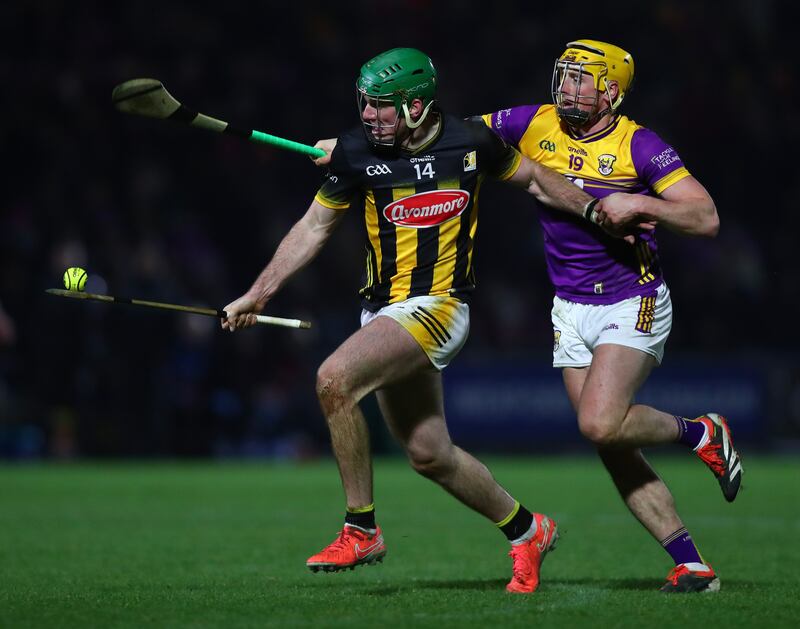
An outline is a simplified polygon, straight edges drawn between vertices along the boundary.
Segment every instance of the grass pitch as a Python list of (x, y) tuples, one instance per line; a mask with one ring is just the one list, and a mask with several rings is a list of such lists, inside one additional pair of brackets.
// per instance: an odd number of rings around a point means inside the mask
[(397, 627), (726, 627), (794, 627), (800, 615), (800, 461), (745, 456), (745, 488), (735, 504), (726, 504), (710, 472), (690, 457), (654, 460), (673, 491), (686, 524), (723, 583), (720, 594), (665, 596), (656, 591), (672, 564), (666, 554), (627, 513), (600, 465), (595, 459), (529, 458), (486, 460), (498, 480), (532, 509), (548, 513), (558, 520), (562, 536), (558, 549), (545, 561), (541, 588), (532, 596), (510, 596), (503, 591), (512, 570), (505, 540), (493, 526), (414, 473), (400, 459), (376, 462), (376, 513), (387, 538), (388, 554), (384, 564), (336, 574), (312, 574), (303, 566), (306, 557), (334, 539), (343, 517), (343, 501), (333, 461), (296, 465), (248, 464), (127, 464), (0, 466), (0, 627)]

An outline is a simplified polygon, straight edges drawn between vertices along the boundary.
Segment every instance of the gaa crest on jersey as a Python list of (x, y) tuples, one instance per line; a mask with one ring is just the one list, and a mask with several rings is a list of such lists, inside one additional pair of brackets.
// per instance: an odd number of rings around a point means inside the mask
[(463, 161), (464, 165), (463, 168), (464, 172), (476, 170), (477, 166), (477, 152), (473, 150), (465, 155)]
[(615, 155), (607, 154), (603, 154), (598, 156), (598, 170), (601, 175), (605, 176), (609, 176), (613, 171), (613, 165), (617, 158)]
[(386, 219), (395, 225), (417, 229), (432, 227), (446, 222), (459, 216), (469, 205), (470, 193), (464, 190), (440, 190), (418, 193), (395, 201), (385, 206), (382, 213)]
[(382, 163), (378, 164), (373, 164), (366, 167), (366, 172), (368, 176), (372, 176), (388, 174), (392, 174), (392, 172), (388, 165)]

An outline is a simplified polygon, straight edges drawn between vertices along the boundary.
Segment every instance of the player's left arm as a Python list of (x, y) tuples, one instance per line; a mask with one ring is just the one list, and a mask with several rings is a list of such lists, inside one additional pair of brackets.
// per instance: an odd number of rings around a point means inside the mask
[(613, 194), (604, 198), (596, 208), (598, 221), (605, 226), (619, 229), (640, 227), (651, 230), (658, 224), (682, 235), (713, 237), (718, 233), (719, 220), (713, 199), (699, 182), (691, 176), (674, 147), (667, 143), (650, 129), (639, 127), (631, 136), (629, 150), (638, 177), (656, 196), (641, 194)]
[(321, 157), (312, 159), (315, 165), (320, 166), (325, 166), (329, 165), (333, 151), (337, 144), (337, 138), (329, 138), (327, 139), (320, 140), (315, 143), (314, 147), (323, 150), (326, 154)]
[(684, 177), (660, 192), (660, 198), (636, 194), (616, 193), (602, 199), (596, 208), (598, 222), (604, 227), (615, 229), (623, 229), (629, 226), (643, 223), (663, 226), (677, 233), (690, 236), (713, 237), (717, 235), (719, 228), (719, 219), (714, 201), (699, 181), (690, 175)]

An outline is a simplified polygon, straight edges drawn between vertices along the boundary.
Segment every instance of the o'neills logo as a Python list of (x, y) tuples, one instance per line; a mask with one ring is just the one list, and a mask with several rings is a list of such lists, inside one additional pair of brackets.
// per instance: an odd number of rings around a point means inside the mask
[(384, 217), (389, 221), (397, 225), (413, 228), (426, 228), (441, 224), (458, 216), (465, 210), (469, 203), (470, 196), (469, 192), (462, 190), (437, 190), (412, 195), (388, 204), (383, 210)]

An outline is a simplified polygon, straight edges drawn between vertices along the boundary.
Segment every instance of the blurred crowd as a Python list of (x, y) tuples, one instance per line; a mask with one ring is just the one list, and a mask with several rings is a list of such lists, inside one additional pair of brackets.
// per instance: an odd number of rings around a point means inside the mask
[[(499, 0), (479, 7), (450, 0), (387, 0), (383, 2), (201, 3), (6, 2), (0, 8), (7, 53), (0, 58), (4, 82), (2, 132), (6, 181), (0, 209), (0, 457), (145, 456), (311, 456), (327, 448), (327, 432), (313, 396), (316, 367), (357, 325), (363, 257), (361, 223), (355, 214), (347, 218), (317, 261), (300, 273), (268, 309), (272, 315), (313, 319), (313, 330), (259, 329), (228, 335), (212, 319), (64, 300), (45, 295), (44, 288), (60, 286), (63, 269), (80, 265), (89, 271), (88, 291), (220, 308), (246, 289), (314, 195), (323, 175), (307, 158), (176, 125), (121, 115), (110, 106), (113, 85), (136, 76), (157, 77), (187, 106), (248, 127), (312, 144), (358, 123), (353, 84), (360, 65), (376, 53), (395, 46), (415, 46), (427, 52), (438, 66), (442, 108), (466, 116), (526, 103), (549, 102), (552, 62), (570, 39), (586, 37), (612, 41), (632, 51), (638, 75), (624, 112), (674, 144), (692, 173), (709, 189), (718, 206), (723, 228), (714, 242), (658, 236), (677, 314), (668, 350), (716, 361), (751, 355), (754, 361), (796, 363), (798, 342), (783, 330), (800, 303), (795, 236), (800, 229), (788, 152), (794, 146), (797, 79), (778, 2), (741, 0), (722, 4), (675, 1), (548, 4)], [(464, 354), (530, 356), (548, 364), (552, 343), (549, 312), (552, 293), (546, 277), (534, 205), (525, 193), (491, 184), (484, 189), (476, 255), (478, 290), (472, 308), (472, 332)], [(800, 372), (796, 366), (783, 376), (800, 428)]]

